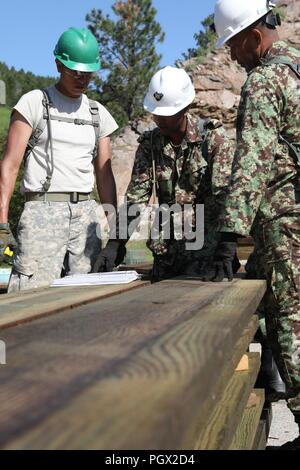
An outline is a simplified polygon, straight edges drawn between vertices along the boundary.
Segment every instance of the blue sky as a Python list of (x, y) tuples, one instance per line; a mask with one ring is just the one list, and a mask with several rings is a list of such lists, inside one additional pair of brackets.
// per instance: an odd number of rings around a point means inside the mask
[[(51, 0), (46, 2), (42, 0), (2, 0), (0, 10), (0, 29), (1, 33), (0, 50), (0, 61), (4, 62), (10, 67), (14, 66), (18, 70), (22, 68), (35, 74), (55, 76), (56, 72), (53, 55), (53, 50), (58, 38), (63, 31), (71, 26), (80, 27), (86, 27), (85, 16), (93, 8), (101, 9), (105, 13), (112, 14), (111, 5), (115, 2), (111, 0)], [(166, 35), (164, 43), (158, 46), (157, 50), (162, 56), (161, 66), (172, 65), (176, 59), (181, 58), (181, 54), (189, 48), (195, 46), (194, 34), (200, 30), (202, 20), (213, 12), (215, 0), (153, 0), (153, 4), (157, 11), (157, 19)]]

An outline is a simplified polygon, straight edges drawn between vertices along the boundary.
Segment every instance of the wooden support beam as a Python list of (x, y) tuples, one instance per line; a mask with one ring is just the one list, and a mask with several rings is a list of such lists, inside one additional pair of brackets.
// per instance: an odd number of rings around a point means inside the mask
[(229, 448), (231, 450), (241, 450), (262, 449), (264, 440), (264, 448), (266, 445), (265, 427), (260, 425), (261, 415), (265, 399), (264, 389), (255, 389), (251, 394), (241, 420), (236, 430), (231, 444)]
[(201, 450), (225, 450), (229, 447), (238, 424), (242, 416), (258, 373), (260, 365), (260, 357), (259, 353), (248, 353), (248, 358), (249, 366), (247, 370), (235, 372), (225, 388), (221, 397), (212, 411), (211, 415), (208, 420), (207, 426), (201, 432), (196, 445), (196, 449)]
[(248, 355), (246, 354), (244, 354), (241, 359), (235, 370), (236, 371), (244, 371), (249, 369), (249, 364)]

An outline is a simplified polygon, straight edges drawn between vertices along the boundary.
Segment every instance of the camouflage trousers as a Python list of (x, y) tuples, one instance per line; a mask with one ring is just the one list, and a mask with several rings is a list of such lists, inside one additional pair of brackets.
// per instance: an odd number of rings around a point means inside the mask
[(266, 322), (267, 338), (272, 350), (281, 375), (287, 387), (288, 405), (298, 421), (300, 417), (300, 221), (299, 215), (282, 218), (278, 221), (263, 224), (262, 239), (263, 246), (258, 246), (258, 252), (263, 254), (263, 263), (267, 285), (267, 291), (263, 301), (263, 307)]
[(83, 273), (89, 273), (101, 248), (98, 204), (93, 199), (76, 203), (60, 202), (43, 202), (35, 201), (26, 203), (18, 225), (18, 231), (17, 235), (18, 247), (14, 259), (12, 272), (8, 288), (8, 292), (23, 290), (50, 285), (54, 279), (61, 277), (61, 273), (66, 256), (68, 257), (68, 274)]

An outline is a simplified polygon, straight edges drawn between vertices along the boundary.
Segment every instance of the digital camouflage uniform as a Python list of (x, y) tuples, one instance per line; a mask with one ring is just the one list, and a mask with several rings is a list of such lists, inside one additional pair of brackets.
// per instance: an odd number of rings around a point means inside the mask
[(64, 202), (35, 201), (26, 203), (18, 224), (18, 247), (15, 254), (14, 265), (9, 285), (9, 292), (35, 288), (51, 284), (53, 280), (60, 277), (67, 249), (68, 257), (67, 271), (73, 274), (90, 272), (93, 265), (101, 248), (101, 238), (99, 220), (100, 215), (98, 204), (93, 199), (76, 203)]
[(212, 119), (205, 121), (203, 133), (199, 124), (199, 118), (187, 114), (187, 131), (181, 146), (177, 148), (173, 148), (169, 138), (161, 134), (159, 128), (146, 132), (140, 137), (130, 184), (127, 191), (127, 199), (129, 207), (133, 204), (148, 204), (153, 192), (152, 152), (155, 159), (156, 177), (156, 189), (159, 205), (164, 204), (170, 206), (174, 204), (204, 204), (205, 230), (205, 244), (201, 250), (186, 250), (185, 245), (186, 239), (176, 239), (176, 234), (171, 232), (170, 240), (166, 240), (162, 233), (159, 240), (151, 240), (147, 243), (154, 256), (154, 263), (158, 267), (160, 277), (165, 277), (191, 271), (193, 265), (193, 271), (201, 272), (201, 263), (209, 262), (217, 242), (216, 224), (220, 201), (230, 178), (233, 154), (232, 146), (220, 122)]
[(300, 422), (300, 295), (300, 219), (299, 176), (297, 160), (281, 137), (291, 143), (300, 144), (300, 81), (295, 72), (286, 64), (266, 64), (275, 58), (300, 64), (300, 52), (288, 46), (283, 41), (277, 41), (269, 50), (264, 58), (265, 65), (260, 65), (250, 72), (242, 90), (237, 122), (237, 147), (233, 164), (231, 188), (225, 202), (225, 210), (221, 218), (220, 230), (245, 235), (251, 233), (255, 241), (257, 253), (263, 255), (263, 264), (268, 286), (265, 302), (267, 333), (282, 376), (287, 386), (289, 399), (288, 403), (295, 416), (297, 422)]

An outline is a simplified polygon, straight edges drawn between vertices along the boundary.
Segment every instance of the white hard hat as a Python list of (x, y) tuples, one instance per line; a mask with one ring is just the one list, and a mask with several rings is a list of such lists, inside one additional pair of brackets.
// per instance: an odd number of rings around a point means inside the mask
[(217, 42), (217, 47), (221, 47), (223, 45), (231, 38), (264, 16), (276, 6), (274, 3), (268, 0), (217, 0), (215, 7), (214, 18), (215, 27), (219, 38)]
[(168, 66), (155, 73), (150, 82), (148, 90), (144, 100), (144, 109), (153, 114), (163, 116), (170, 116), (174, 115), (189, 105), (195, 99), (195, 90), (190, 78), (184, 69), (180, 69), (175, 67)]

